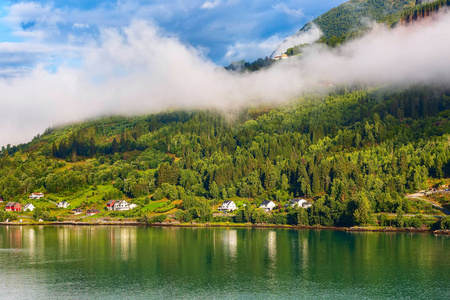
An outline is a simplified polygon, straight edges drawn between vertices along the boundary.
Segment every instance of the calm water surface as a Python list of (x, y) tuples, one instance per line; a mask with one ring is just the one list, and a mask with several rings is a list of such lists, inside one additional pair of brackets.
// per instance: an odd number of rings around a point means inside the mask
[(273, 229), (177, 228), (95, 227), (49, 227), (45, 226), (25, 227), (0, 227), (0, 299), (118, 299), (129, 298), (164, 299), (302, 299), (450, 299), (450, 237), (427, 234), (383, 233), (352, 233), (328, 231)]

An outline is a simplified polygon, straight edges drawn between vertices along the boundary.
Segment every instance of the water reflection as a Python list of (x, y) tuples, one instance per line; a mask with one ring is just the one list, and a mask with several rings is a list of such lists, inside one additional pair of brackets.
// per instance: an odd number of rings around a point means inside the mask
[(11, 290), (6, 298), (75, 298), (79, 299), (102, 298), (175, 298), (190, 299), (213, 298), (335, 298), (355, 299), (366, 298), (414, 298), (418, 295), (443, 298), (450, 298), (450, 257), (446, 254), (450, 249), (450, 239), (428, 235), (406, 234), (353, 233), (324, 231), (301, 231), (272, 229), (176, 228), (98, 227), (0, 227), (0, 244), (4, 250), (0, 251), (0, 281), (5, 286), (24, 283), (28, 294), (23, 287)]
[(267, 241), (268, 255), (269, 258), (272, 263), (275, 263), (277, 258), (277, 248), (276, 241), (277, 243), (276, 237), (276, 233), (274, 230), (270, 230), (268, 233)]
[(57, 228), (58, 240), (59, 247), (58, 248), (60, 255), (67, 255), (67, 254), (70, 250), (70, 236), (72, 232), (68, 227), (63, 226)]
[(125, 229), (127, 228), (120, 228), (120, 245), (122, 261), (126, 261), (130, 259), (129, 258), (130, 238), (128, 230)]
[(30, 228), (30, 230), (26, 230), (25, 232), (26, 232), (25, 238), (27, 241), (27, 246), (29, 253), (30, 259), (32, 259), (35, 257), (36, 253), (36, 247), (37, 249), (36, 240), (35, 228)]
[(222, 232), (222, 241), (224, 248), (224, 249), (228, 250), (227, 253), (231, 259), (236, 259), (237, 255), (237, 231), (234, 229), (227, 229)]
[(19, 249), (22, 248), (22, 227), (20, 226), (7, 226), (7, 235), (9, 236), (10, 244), (11, 248), (15, 248)]

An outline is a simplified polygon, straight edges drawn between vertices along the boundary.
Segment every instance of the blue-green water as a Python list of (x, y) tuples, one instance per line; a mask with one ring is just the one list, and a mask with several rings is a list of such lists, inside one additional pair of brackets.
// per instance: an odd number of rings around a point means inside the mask
[(9, 299), (121, 299), (125, 298), (166, 299), (402, 299), (450, 299), (450, 237), (427, 234), (385, 233), (352, 233), (328, 231), (275, 229), (175, 228), (103, 227), (48, 227), (44, 226), (26, 227), (0, 227), (0, 298)]

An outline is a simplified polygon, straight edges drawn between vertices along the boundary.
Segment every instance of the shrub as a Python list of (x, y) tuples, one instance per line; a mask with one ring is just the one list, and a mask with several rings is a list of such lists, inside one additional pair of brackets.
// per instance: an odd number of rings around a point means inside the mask
[(378, 216), (379, 224), (381, 226), (389, 226), (390, 224), (389, 219), (388, 221), (388, 216), (386, 214), (382, 214)]
[(155, 216), (150, 219), (150, 223), (159, 223), (164, 222), (167, 217), (166, 215), (162, 214), (161, 215)]
[(52, 221), (52, 222), (57, 220), (57, 217), (56, 216), (52, 216), (48, 211), (45, 211), (44, 213), (43, 211), (42, 218), (45, 222), (46, 221)]
[(164, 198), (164, 193), (162, 189), (161, 188), (157, 188), (154, 193), (152, 198), (156, 201), (160, 200)]
[(440, 228), (444, 230), (450, 230), (450, 216), (448, 216), (443, 218), (442, 217), (440, 224)]
[(406, 223), (406, 226), (416, 228), (421, 228), (422, 226), (422, 221), (421, 219), (417, 217), (413, 217), (413, 218), (408, 219)]
[(157, 213), (163, 213), (171, 210), (175, 208), (175, 205), (173, 204), (159, 208), (155, 209), (154, 212)]

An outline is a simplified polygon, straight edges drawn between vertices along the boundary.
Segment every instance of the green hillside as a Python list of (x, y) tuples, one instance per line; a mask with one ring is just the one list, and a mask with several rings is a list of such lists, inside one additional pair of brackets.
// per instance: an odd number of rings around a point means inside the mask
[[(412, 22), (420, 18), (424, 18), (437, 11), (444, 6), (450, 5), (450, 0), (438, 0), (423, 3), (419, 0), (351, 0), (325, 13), (304, 26), (300, 31), (301, 32), (309, 30), (313, 23), (319, 26), (323, 34), (322, 38), (317, 42), (333, 47), (335, 47), (349, 40), (357, 38), (363, 35), (369, 28), (370, 23), (375, 21), (380, 22), (392, 27), (401, 22), (407, 23)], [(302, 49), (305, 45), (297, 45), (287, 50), (287, 55), (295, 55), (301, 53)]]
[[(397, 23), (401, 13), (413, 8), (421, 3), (415, 0), (350, 0), (331, 10), (318, 17), (305, 25), (297, 34), (310, 30), (313, 23), (319, 27), (323, 34), (319, 42), (334, 47), (341, 44), (347, 40), (359, 37), (367, 30), (372, 22), (382, 22), (393, 24), (397, 19)], [(303, 45), (297, 45), (287, 50), (287, 55), (296, 55), (302, 52)]]
[[(318, 17), (305, 25), (297, 34), (310, 30), (313, 23), (319, 26), (323, 34), (319, 42), (334, 47), (344, 42), (349, 39), (357, 37), (361, 35), (368, 29), (368, 25), (374, 21), (383, 21), (387, 23), (394, 23), (398, 22), (401, 13), (419, 4), (419, 0), (350, 0), (331, 10)], [(252, 63), (243, 61), (231, 63), (226, 69), (233, 71), (248, 71), (252, 72), (269, 67), (273, 64), (273, 60), (260, 58)], [(302, 48), (308, 44), (303, 45), (298, 45), (288, 49), (285, 53), (290, 56), (297, 55), (302, 53)]]
[(450, 6), (450, 0), (436, 0), (429, 2), (423, 2), (418, 0), (415, 6), (409, 7), (401, 11), (387, 16), (380, 21), (387, 24), (392, 27), (396, 25), (400, 22), (408, 23), (413, 22), (419, 19), (428, 17), (432, 14), (437, 12), (444, 7)]
[[(406, 8), (414, 6), (416, 2), (415, 0), (351, 0), (329, 11), (315, 19), (312, 22), (319, 26), (324, 35), (327, 39), (333, 36), (339, 37), (352, 31), (355, 31), (366, 26), (370, 21), (378, 21), (389, 15), (394, 14), (405, 9)], [(308, 23), (303, 30), (309, 27)]]
[[(297, 34), (310, 30), (313, 23), (319, 26), (324, 35), (316, 43), (325, 44), (331, 47), (336, 47), (346, 42), (360, 37), (366, 33), (370, 28), (370, 23), (375, 22), (383, 23), (388, 26), (393, 27), (400, 23), (406, 23), (413, 22), (421, 18), (425, 18), (438, 11), (443, 7), (450, 5), (450, 0), (437, 0), (430, 2), (423, 2), (420, 0), (351, 0), (329, 11), (310, 22), (305, 25)], [(233, 62), (225, 69), (240, 72), (247, 71), (252, 72), (267, 68), (277, 62), (267, 57), (264, 59), (261, 58), (251, 63), (245, 61)], [(294, 56), (301, 55), (305, 49), (310, 44), (302, 44), (289, 48), (285, 53), (289, 56)]]
[[(102, 216), (113, 218), (140, 218), (147, 221), (156, 216), (169, 217), (182, 221), (194, 219), (201, 221), (212, 220), (211, 213), (224, 200), (232, 199), (239, 205), (248, 204), (232, 216), (215, 217), (214, 221), (255, 222), (345, 226), (375, 224), (377, 213), (397, 213), (397, 226), (404, 226), (403, 213), (424, 214), (441, 214), (426, 202), (405, 199), (405, 193), (425, 189), (434, 184), (447, 184), (450, 176), (450, 91), (436, 87), (416, 86), (403, 91), (338, 89), (328, 96), (307, 96), (287, 106), (250, 108), (232, 121), (214, 111), (171, 111), (140, 117), (110, 117), (48, 130), (28, 144), (6, 149), (2, 152), (0, 162), (0, 194), (4, 200), (26, 203), (29, 192), (44, 192), (46, 197), (34, 203), (41, 209), (36, 219), (46, 212), (48, 218), (70, 218), (68, 210), (57, 209), (50, 201), (68, 200), (72, 207), (99, 208)], [(107, 200), (122, 198), (139, 205), (137, 209), (126, 212), (106, 212), (104, 207)], [(304, 197), (315, 203), (311, 209), (298, 211), (284, 208), (284, 203), (295, 197)], [(278, 207), (273, 214), (268, 215), (256, 209), (260, 201), (274, 200)], [(386, 222), (384, 214), (379, 225)], [(447, 204), (446, 199), (441, 199), (443, 205)]]
[[(450, 183), (450, 89), (436, 86), (418, 85), (405, 89), (336, 87), (327, 95), (307, 95), (283, 106), (249, 107), (231, 119), (216, 111), (174, 110), (137, 117), (111, 116), (56, 128), (50, 128), (27, 144), (3, 148), (0, 154), (0, 199), (0, 221), (18, 218), (52, 221), (56, 220), (93, 221), (97, 218), (139, 220), (149, 223), (158, 221), (260, 223), (300, 225), (351, 226), (440, 227), (450, 229), (450, 216), (439, 220), (450, 207), (450, 194), (443, 191)], [(364, 16), (393, 25), (400, 21), (409, 22), (428, 15), (449, 4), (449, 0), (417, 5), (415, 1), (373, 0), (351, 0), (314, 20), (326, 34), (321, 42), (334, 46), (364, 31)], [(106, 202), (112, 199), (124, 199), (139, 206), (133, 210), (122, 212), (105, 210)], [(25, 204), (31, 201), (38, 209), (32, 213), (4, 213), (8, 200)], [(254, 70), (270, 66), (273, 61), (269, 58), (250, 64), (239, 62), (232, 68)], [(308, 210), (287, 208), (288, 200), (303, 197), (314, 204)], [(404, 197), (409, 193), (432, 188), (440, 188), (440, 193), (433, 194), (424, 200)], [(218, 207), (224, 200), (233, 200), (240, 208), (232, 214), (218, 214)], [(99, 209), (101, 213), (94, 217), (70, 215), (72, 208)], [(257, 208), (263, 200), (273, 200), (277, 206), (273, 213), (268, 214)], [(45, 192), (45, 199), (27, 200), (31, 192)], [(56, 202), (67, 200), (71, 206), (66, 209), (56, 208)], [(430, 203), (442, 206), (441, 211)], [(415, 216), (405, 218), (405, 213)]]

